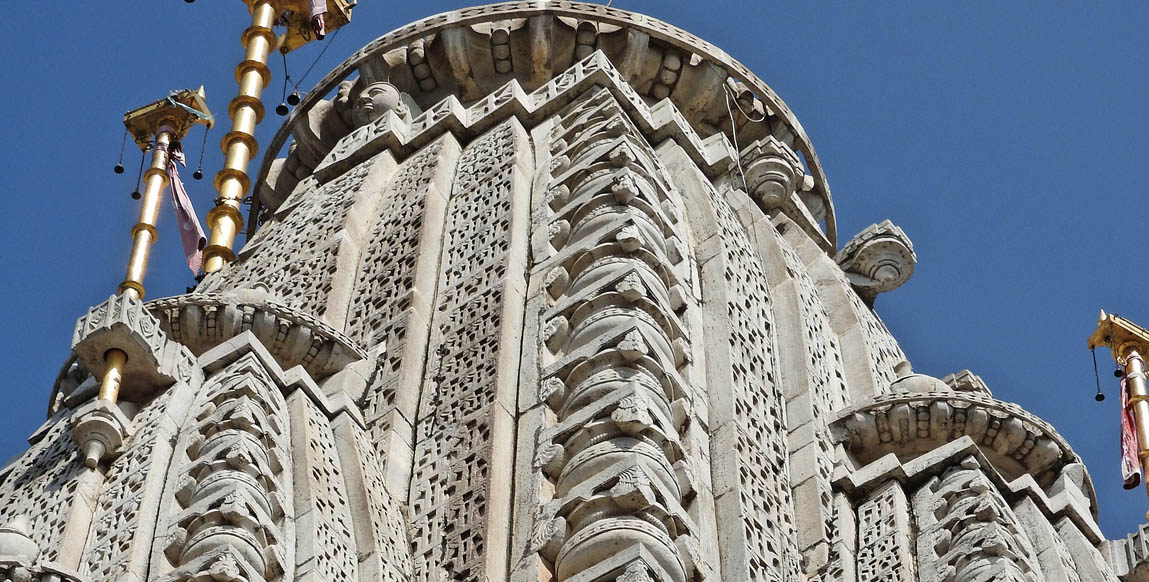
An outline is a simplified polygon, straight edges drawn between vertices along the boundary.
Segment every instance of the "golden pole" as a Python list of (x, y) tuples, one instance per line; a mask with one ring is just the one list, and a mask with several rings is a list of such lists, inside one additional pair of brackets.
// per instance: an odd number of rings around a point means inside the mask
[[(1125, 344), (1120, 347), (1119, 354), (1124, 366), (1126, 388), (1128, 392), (1128, 407), (1132, 410), (1136, 429), (1138, 444), (1138, 455), (1142, 469), (1142, 477), (1149, 495), (1149, 392), (1146, 381), (1146, 366), (1144, 360), (1137, 350), (1135, 344)], [(1149, 520), (1149, 512), (1145, 517)]]
[(123, 369), (127, 362), (127, 354), (120, 349), (112, 348), (104, 355), (107, 368), (101, 384), (98, 396), (99, 400), (106, 400), (114, 403), (118, 400), (118, 396), (122, 379)]
[(118, 287), (119, 294), (128, 295), (135, 299), (142, 299), (145, 294), (143, 284), (152, 245), (158, 237), (156, 226), (163, 193), (169, 182), (167, 167), (169, 160), (169, 147), (174, 138), (171, 127), (165, 125), (156, 135), (153, 147), (151, 164), (145, 174), (145, 189), (143, 194), (138, 223), (132, 229), (133, 243), (125, 280)]
[(241, 203), (251, 184), (247, 169), (251, 159), (258, 152), (258, 145), (254, 136), (255, 127), (263, 119), (264, 109), (259, 97), (270, 80), (270, 73), (267, 64), (270, 53), (276, 46), (276, 37), (271, 28), (277, 15), (276, 2), (272, 0), (257, 0), (251, 4), (252, 25), (242, 34), (246, 50), (245, 59), (235, 70), (240, 92), (229, 106), (229, 115), (233, 122), (232, 129), (221, 141), (226, 158), (224, 168), (216, 175), (215, 186), (219, 195), (216, 205), (208, 214), (207, 218), (211, 233), (208, 245), (204, 250), (204, 272), (215, 272), (234, 260), (233, 244), (242, 224)]

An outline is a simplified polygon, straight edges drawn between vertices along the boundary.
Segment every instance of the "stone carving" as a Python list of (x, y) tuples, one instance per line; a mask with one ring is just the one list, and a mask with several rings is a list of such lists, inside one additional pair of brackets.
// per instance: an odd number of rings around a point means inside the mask
[(92, 527), (86, 531), (86, 541), (80, 570), (93, 580), (102, 580), (119, 576), (145, 578), (148, 570), (147, 554), (150, 549), (167, 468), (172, 456), (171, 442), (177, 429), (164, 418), (182, 418), (187, 412), (189, 387), (185, 384), (177, 384), (141, 407), (132, 419), (135, 430), (122, 452), (108, 468), (99, 496), (95, 501), (91, 516)]
[(941, 379), (942, 381), (955, 391), (960, 392), (970, 392), (983, 394), (992, 398), (992, 393), (982, 378), (967, 370), (962, 371), (950, 374)]
[[(275, 139), (255, 190), (250, 241), (233, 265), (206, 278), (195, 293), (146, 303), (113, 298), (84, 316), (54, 390), (51, 419), (32, 438), (30, 451), (0, 469), (0, 579), (16, 582), (350, 580), (356, 582), (576, 582), (1104, 580), (1134, 582), (1149, 572), (1143, 536), (1105, 543), (1096, 523), (1092, 485), (1074, 454), (1052, 428), (1016, 406), (993, 400), (981, 379), (966, 371), (939, 379), (915, 373), (873, 308), (874, 296), (905, 281), (915, 262), (911, 242), (888, 221), (867, 229), (838, 253), (832, 200), (817, 157), (792, 113), (760, 80), (715, 47), (664, 23), (607, 6), (556, 0), (467, 8), (406, 26), (364, 47), (311, 91)], [(126, 396), (118, 406), (93, 400), (108, 346), (131, 350)]]
[(252, 332), (275, 357), (285, 370), (300, 364), (312, 378), (322, 380), (353, 362), (367, 357), (366, 351), (355, 342), (327, 323), (298, 309), (276, 302), (273, 297), (260, 289), (241, 289), (218, 293), (197, 293), (150, 301), (144, 305), (159, 321), (160, 327), (172, 340), (185, 346), (194, 354), (198, 355), (247, 331)]
[(904, 492), (897, 482), (889, 482), (870, 495), (866, 501), (858, 506), (858, 545), (857, 566), (858, 582), (918, 582), (915, 573), (915, 555), (911, 546), (909, 505)]
[(984, 475), (976, 459), (967, 458), (940, 477), (935, 477), (914, 495), (914, 511), (919, 533), (917, 543), (921, 582), (979, 582), (987, 580), (1006, 582), (1037, 582), (1044, 579), (1037, 568), (1033, 544), (1021, 528), (1011, 510)]
[(248, 353), (209, 377), (200, 393), (180, 444), (187, 461), (174, 493), (180, 511), (173, 517), (163, 552), (175, 570), (167, 578), (173, 581), (224, 580), (271, 581), (290, 574), (293, 565), (285, 560), (290, 542), (284, 528), (284, 518), (291, 513), (291, 492), (287, 488), (284, 473), (291, 465), (287, 447), (288, 431), (285, 402), (269, 374), (255, 354)]
[(127, 295), (116, 295), (91, 310), (78, 320), (73, 337), (72, 349), (82, 366), (98, 377), (103, 377), (105, 369), (104, 354), (110, 349), (119, 349), (127, 354), (120, 395), (125, 399), (143, 399), (179, 380), (191, 380), (193, 356), (182, 346), (168, 340), (161, 328), (159, 321), (146, 310), (142, 302)]
[(354, 104), (352, 115), (356, 128), (373, 123), (386, 113), (392, 111), (403, 120), (409, 119), (410, 111), (403, 98), (403, 94), (393, 85), (387, 82), (380, 81), (369, 84), (362, 89)]
[(510, 504), (509, 467), (511, 439), (502, 411), (514, 408), (512, 393), (520, 344), (515, 334), (500, 334), (500, 329), (522, 318), (521, 278), (526, 268), (525, 177), (521, 166), (529, 157), (529, 144), (521, 127), (512, 120), (493, 129), (462, 152), (447, 207), (435, 311), (430, 323), (433, 358), (428, 362), (415, 423), (414, 458), (409, 496), (415, 579), (447, 579), (480, 582), (501, 567), (507, 541), (491, 535), (505, 526)]
[[(683, 581), (697, 577), (690, 541), (697, 528), (682, 508), (689, 501), (689, 468), (675, 463), (683, 459), (680, 424), (673, 421), (672, 404), (685, 396), (680, 364), (687, 363), (675, 354), (674, 341), (685, 338), (685, 328), (669, 299), (681, 259), (667, 253), (666, 241), (678, 233), (664, 211), (669, 189), (649, 148), (615, 104), (592, 93), (557, 117), (552, 135), (552, 161), (543, 177), (551, 191), (564, 191), (550, 201), (549, 266), (540, 270), (553, 303), (542, 312), (543, 365), (540, 393), (557, 414), (557, 424), (545, 429), (540, 438), (535, 466), (555, 485), (554, 497), (537, 516), (532, 547), (541, 551), (561, 580)], [(649, 562), (630, 562), (622, 573), (605, 578), (591, 572), (598, 564), (626, 560), (626, 551), (633, 548), (649, 554)]]
[(100, 462), (118, 454), (121, 446), (132, 433), (132, 421), (115, 405), (106, 400), (93, 400), (77, 411), (80, 417), (74, 428), (73, 434), (76, 441), (83, 449), (84, 461), (89, 468), (96, 468)]
[(31, 448), (0, 470), (0, 524), (16, 523), (18, 528), (22, 520), (27, 519), (29, 523), (26, 533), (39, 548), (44, 560), (58, 561), (70, 518), (71, 502), (79, 490), (84, 469), (83, 457), (73, 439), (69, 416), (65, 413), (59, 413), (52, 418), (30, 439)]
[(992, 461), (995, 469), (1011, 479), (1027, 473), (1042, 484), (1051, 484), (1063, 466), (1080, 461), (1062, 438), (1049, 425), (1015, 405), (999, 401), (977, 393), (947, 392), (940, 393), (887, 395), (845, 410), (832, 425), (837, 439), (847, 445), (852, 453), (865, 464), (893, 451), (903, 458), (920, 454), (967, 434), (980, 445)]
[(715, 190), (708, 189), (708, 203), (716, 219), (722, 250), (712, 276), (724, 290), (726, 305), (716, 308), (728, 318), (729, 382), (733, 408), (724, 412), (731, 419), (724, 428), (719, 428), (719, 446), (732, 452), (725, 458), (715, 460), (715, 474), (740, 475), (736, 482), (715, 484), (716, 490), (728, 489), (735, 500), (724, 506), (720, 498), (718, 521), (742, 521), (741, 533), (720, 529), (720, 544), (745, 546), (744, 554), (728, 556), (722, 570), (728, 575), (750, 579), (792, 579), (800, 576), (793, 514), (786, 509), (792, 506), (788, 470), (788, 445), (784, 434), (775, 428), (784, 425), (783, 397), (776, 376), (777, 364), (774, 350), (772, 302), (761, 263), (729, 202)]
[[(691, 123), (699, 127), (724, 127), (728, 112), (725, 92), (711, 90), (709, 83), (738, 80), (752, 113), (767, 119), (769, 123), (749, 124), (738, 131), (745, 143), (773, 134), (783, 136), (807, 159), (815, 184), (811, 188), (828, 209), (826, 236), (831, 247), (837, 243), (832, 204), (818, 156), (792, 112), (771, 89), (744, 66), (703, 39), (654, 18), (610, 7), (562, 0), (530, 5), (515, 2), (465, 9), (432, 17), (399, 29), (373, 41), (325, 77), (292, 114), (267, 151), (279, 151), (295, 127), (310, 119), (310, 112), (354, 72), (363, 67), (386, 66), (392, 82), (406, 84), (403, 89), (417, 95), (435, 95), (441, 81), (436, 75), (455, 77), (455, 85), (470, 89), (488, 80), (479, 78), (480, 73), (507, 74), (497, 69), (466, 66), (437, 71), (434, 62), (479, 62), (502, 61), (493, 48), (502, 45), (502, 34), (509, 34), (512, 48), (507, 56), (533, 64), (512, 69), (523, 85), (533, 87), (570, 67), (570, 58), (581, 59), (591, 47), (619, 56), (618, 63), (635, 87), (648, 87), (653, 99), (671, 98), (683, 111), (690, 111)], [(268, 176), (272, 163), (270, 156), (259, 174), (258, 183)], [(532, 26), (515, 25), (516, 19), (531, 18)], [(387, 58), (391, 52), (404, 55), (393, 62)]]
[(911, 241), (900, 228), (886, 220), (878, 224), (871, 225), (853, 238), (837, 255), (837, 260), (851, 283), (863, 299), (872, 304), (877, 295), (897, 288), (904, 284), (912, 275), (917, 258)]

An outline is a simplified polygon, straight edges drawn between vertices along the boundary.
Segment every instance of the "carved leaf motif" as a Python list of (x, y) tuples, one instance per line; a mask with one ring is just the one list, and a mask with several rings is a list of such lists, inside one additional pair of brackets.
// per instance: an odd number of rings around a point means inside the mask
[(217, 582), (235, 582), (241, 580), (241, 573), (237, 562), (234, 557), (229, 554), (225, 554), (213, 563), (211, 565), (207, 573), (211, 578)]
[(623, 430), (630, 434), (636, 434), (653, 425), (653, 419), (649, 412), (649, 404), (643, 396), (635, 395), (624, 398), (619, 402), (618, 406), (611, 415), (612, 420)]
[(629, 224), (621, 229), (616, 235), (615, 239), (620, 244), (625, 252), (632, 253), (638, 250), (643, 245), (643, 238), (640, 229), (633, 224)]
[(616, 579), (616, 582), (656, 582), (651, 575), (648, 567), (643, 562), (634, 562), (627, 567), (623, 574)]
[(649, 353), (649, 348), (641, 334), (636, 328), (625, 335), (622, 341), (618, 344), (618, 348), (624, 357), (631, 361), (638, 360)]
[(630, 302), (634, 302), (648, 295), (647, 289), (643, 283), (641, 278), (636, 271), (632, 271), (616, 284), (615, 290), (623, 295), (624, 299)]
[(555, 299), (559, 298), (567, 290), (570, 280), (569, 274), (565, 268), (561, 266), (557, 266), (547, 273), (544, 283), (550, 296)]
[(654, 504), (657, 500), (651, 488), (651, 482), (649, 477), (642, 469), (635, 467), (625, 471), (619, 475), (617, 483), (610, 490), (611, 497), (622, 507), (633, 510), (643, 509)]

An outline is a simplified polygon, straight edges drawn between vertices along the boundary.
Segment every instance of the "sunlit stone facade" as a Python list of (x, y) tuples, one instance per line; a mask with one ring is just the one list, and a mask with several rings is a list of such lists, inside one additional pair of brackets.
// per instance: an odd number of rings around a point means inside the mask
[[(718, 48), (653, 18), (599, 5), (534, 1), (493, 5), (435, 16), (378, 38), (326, 77), (284, 124), (256, 181), (250, 238), (235, 264), (207, 277), (193, 293), (144, 303), (115, 298), (84, 315), (54, 392), (52, 415), (24, 454), (0, 471), (0, 579), (13, 581), (620, 582), (784, 581), (927, 582), (1144, 580), (1145, 540), (1105, 541), (1097, 527), (1093, 486), (1080, 460), (1053, 428), (1016, 405), (994, 399), (980, 378), (966, 370), (940, 379), (916, 374), (872, 307), (877, 297), (909, 280), (917, 258), (904, 231), (885, 220), (839, 242), (829, 187), (805, 130), (768, 86)], [(88, 352), (110, 333), (139, 345), (119, 407), (100, 406)], [(89, 469), (78, 441), (107, 448), (107, 460)]]

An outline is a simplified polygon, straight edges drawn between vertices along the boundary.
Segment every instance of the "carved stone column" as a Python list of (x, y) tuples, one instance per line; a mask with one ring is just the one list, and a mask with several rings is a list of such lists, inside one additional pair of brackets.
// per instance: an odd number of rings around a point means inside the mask
[(556, 424), (542, 431), (534, 465), (554, 483), (554, 499), (540, 508), (535, 525), (534, 548), (553, 561), (558, 580), (683, 582), (695, 578), (697, 553), (692, 524), (682, 506), (693, 494), (693, 474), (679, 438), (689, 411), (681, 369), (689, 365), (689, 342), (680, 315), (684, 305), (678, 266), (685, 259), (674, 225), (681, 219), (645, 143), (607, 95), (570, 108), (551, 132), (549, 252), (554, 262), (544, 282), (550, 301), (542, 314), (543, 372), (539, 395), (553, 410)]

